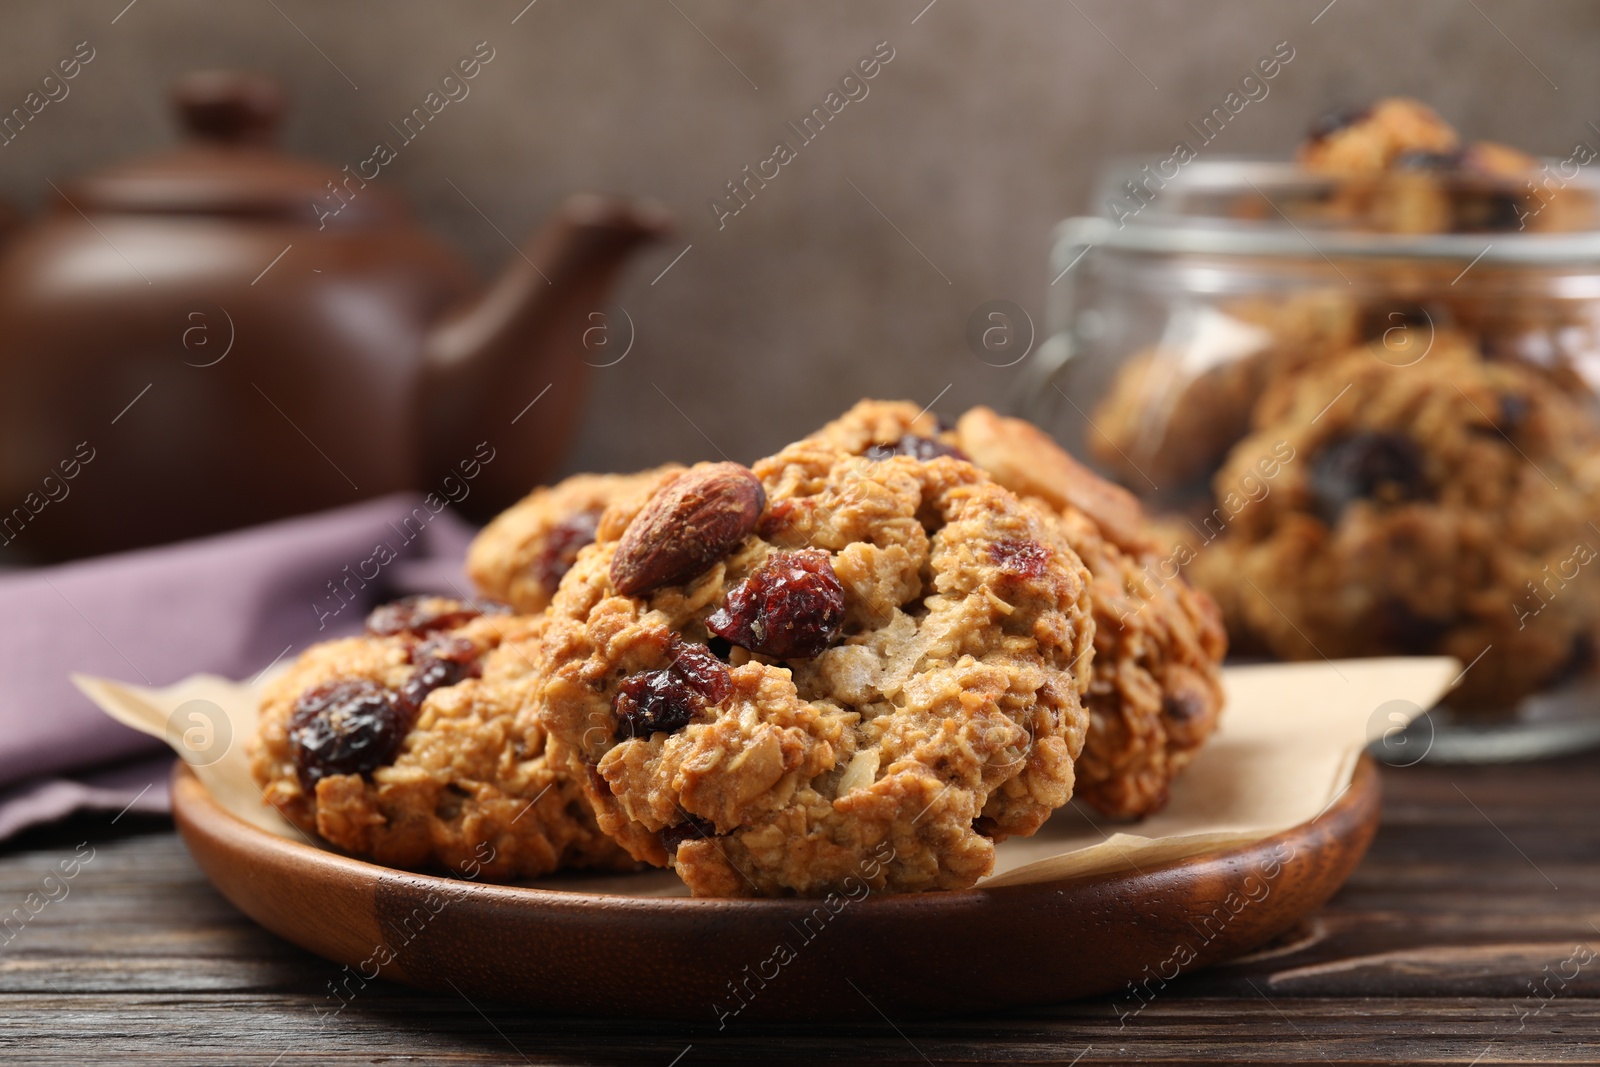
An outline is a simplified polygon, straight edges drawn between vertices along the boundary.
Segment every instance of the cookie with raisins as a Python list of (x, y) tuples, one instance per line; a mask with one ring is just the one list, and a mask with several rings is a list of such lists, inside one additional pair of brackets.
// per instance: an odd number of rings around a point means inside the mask
[(1298, 160), (1305, 168), (1320, 173), (1348, 175), (1378, 172), (1423, 159), (1453, 159), (1461, 144), (1457, 132), (1425, 103), (1409, 98), (1385, 98), (1365, 107), (1340, 109), (1315, 120), (1298, 152)]
[(707, 464), (666, 476), (649, 498), (614, 505), (599, 522), (597, 541), (565, 576), (546, 616), (541, 706), (551, 743), (586, 789), (602, 827), (640, 860), (673, 867), (697, 896), (818, 895), (857, 884), (891, 892), (966, 888), (992, 870), (996, 840), (1031, 833), (1069, 797), (1088, 719), (1083, 703), (1093, 639), (1087, 572), (1053, 520), (960, 459), (916, 444), (876, 459), (805, 441), (755, 465)]
[(534, 658), (527, 649), (538, 641), (539, 621), (525, 616), (483, 614), (472, 606), (446, 598), (418, 596), (373, 611), (365, 635), (312, 646), (265, 691), (250, 752), (253, 773), (264, 797), (294, 824), (351, 853), (400, 868), (482, 868), (479, 877), (499, 881), (540, 876), (561, 867), (631, 867), (628, 856), (601, 833), (578, 787), (547, 757), (545, 734), (532, 708)]
[(1090, 722), (1084, 750), (1076, 765), (1076, 795), (1111, 817), (1127, 819), (1151, 814), (1165, 805), (1172, 780), (1188, 765), (1217, 726), (1223, 703), (1220, 669), (1228, 645), (1219, 610), (1209, 597), (1175, 574), (1170, 574), (1140, 505), (1128, 492), (1096, 476), (1032, 425), (977, 406), (963, 415), (953, 429), (940, 429), (933, 418), (908, 402), (863, 401), (812, 436), (870, 456), (881, 443), (927, 435), (968, 457), (1008, 489), (1044, 504), (1060, 520), (1066, 539), (1089, 569), (1095, 626), (1093, 674), (1087, 697)]
[(1214, 483), (1218, 501), (1250, 481), (1263, 456), (1288, 457), (1265, 496), (1241, 505), (1212, 543), (1196, 546), (1191, 571), (1198, 583), (1219, 589), (1231, 629), (1287, 660), (1413, 654), (1451, 655), (1470, 666), (1447, 701), (1462, 710), (1503, 710), (1533, 692), (1594, 671), (1600, 646), (1600, 440), (1589, 396), (1568, 391), (1541, 370), (1518, 362), (1486, 359), (1468, 335), (1440, 329), (1416, 363), (1396, 367), (1357, 347), (1274, 386), (1256, 406), (1254, 432), (1236, 444)]

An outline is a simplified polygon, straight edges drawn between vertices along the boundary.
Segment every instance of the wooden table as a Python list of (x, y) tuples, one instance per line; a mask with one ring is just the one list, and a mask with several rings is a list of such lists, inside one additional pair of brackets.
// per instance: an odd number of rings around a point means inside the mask
[[(375, 983), (336, 1016), (327, 986), (337, 969), (255, 927), (209, 888), (166, 821), (82, 819), (31, 834), (0, 851), (0, 919), (36, 892), (37, 914), (1, 933), (0, 1056), (7, 1063), (525, 1063), (649, 1064), (870, 1062), (901, 1064), (989, 1062), (1378, 1063), (1408, 1060), (1459, 1064), (1600, 1062), (1600, 753), (1543, 763), (1487, 768), (1427, 767), (1385, 770), (1386, 814), (1372, 851), (1345, 890), (1297, 931), (1247, 959), (1182, 979), (1130, 1018), (1125, 996), (989, 1017), (806, 1027), (734, 1026), (723, 1034), (632, 1019), (570, 1020)], [(94, 856), (66, 882), (46, 877), (90, 849)]]

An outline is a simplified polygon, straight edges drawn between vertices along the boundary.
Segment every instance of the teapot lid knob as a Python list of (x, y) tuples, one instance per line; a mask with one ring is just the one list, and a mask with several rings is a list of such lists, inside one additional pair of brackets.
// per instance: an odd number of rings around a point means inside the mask
[(229, 144), (263, 144), (273, 140), (285, 107), (284, 93), (277, 81), (264, 75), (239, 71), (196, 71), (181, 78), (174, 87), (173, 98), (187, 132), (196, 139)]

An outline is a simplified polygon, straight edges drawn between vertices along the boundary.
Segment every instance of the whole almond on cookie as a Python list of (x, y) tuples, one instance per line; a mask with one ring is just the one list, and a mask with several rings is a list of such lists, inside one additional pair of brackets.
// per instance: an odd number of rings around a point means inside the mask
[(622, 595), (638, 595), (667, 584), (685, 581), (698, 575), (741, 543), (754, 529), (767, 501), (760, 481), (742, 464), (723, 462), (691, 468), (662, 486), (627, 526), (608, 570), (613, 585)]

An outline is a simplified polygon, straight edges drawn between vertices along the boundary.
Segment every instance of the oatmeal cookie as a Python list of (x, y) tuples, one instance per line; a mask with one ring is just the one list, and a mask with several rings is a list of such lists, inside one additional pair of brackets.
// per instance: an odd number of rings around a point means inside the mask
[(1462, 708), (1498, 709), (1593, 664), (1600, 611), (1600, 566), (1593, 565), (1600, 538), (1593, 521), (1600, 512), (1600, 433), (1584, 400), (1565, 395), (1545, 374), (1520, 364), (1485, 361), (1466, 337), (1441, 330), (1426, 357), (1411, 366), (1389, 366), (1362, 347), (1283, 383), (1277, 395), (1264, 398), (1256, 431), (1237, 445), (1216, 481), (1218, 495), (1248, 475), (1263, 454), (1291, 455), (1266, 496), (1241, 509), (1194, 577), (1231, 585), (1229, 629), (1244, 630), (1284, 659), (1396, 654), (1449, 654), (1472, 666), (1449, 701)]
[(1086, 570), (1050, 518), (958, 459), (892, 455), (878, 461), (804, 441), (747, 470), (732, 463), (704, 464), (667, 477), (646, 502), (619, 502), (601, 517), (596, 544), (582, 551), (547, 612), (544, 715), (553, 744), (587, 788), (602, 827), (642, 861), (672, 866), (698, 896), (819, 894), (856, 885), (894, 891), (968, 888), (993, 868), (995, 840), (1030, 833), (1069, 798), (1088, 717), (1082, 705), (1093, 639)]
[(1344, 179), (1326, 206), (1329, 219), (1396, 233), (1492, 232), (1513, 230), (1566, 231), (1592, 226), (1592, 197), (1555, 180), (1536, 190), (1533, 183), (1541, 168), (1537, 159), (1505, 144), (1482, 141), (1464, 144), (1455, 130), (1426, 105), (1412, 99), (1389, 98), (1365, 108), (1336, 111), (1316, 121), (1296, 157), (1308, 171)]
[(1091, 599), (1096, 626), (1093, 677), (1088, 698), (1091, 720), (1084, 753), (1077, 765), (1079, 795), (1102, 812), (1115, 818), (1139, 818), (1164, 807), (1171, 782), (1216, 729), (1223, 703), (1220, 666), (1227, 651), (1227, 638), (1216, 603), (1184, 581), (1174, 560), (1160, 551), (1160, 543), (1133, 496), (1093, 474), (1032, 425), (977, 407), (963, 415), (957, 425), (957, 443), (1008, 489), (1044, 500), (1060, 515), (1068, 540), (1092, 574)]
[(1260, 350), (1241, 353), (1238, 357), (1197, 370), (1184, 347), (1170, 343), (1155, 345), (1134, 354), (1118, 369), (1107, 393), (1095, 407), (1083, 441), (1095, 462), (1122, 482), (1148, 494), (1181, 487), (1210, 476), (1231, 446), (1248, 428), (1249, 411), (1261, 390), (1269, 367)]
[(628, 856), (601, 833), (580, 789), (547, 756), (545, 735), (534, 714), (532, 667), (541, 621), (525, 616), (485, 615), (458, 601), (428, 596), (381, 607), (370, 616), (366, 635), (316, 644), (265, 691), (250, 754), (253, 774), (266, 799), (296, 825), (347, 851), (398, 868), (474, 869), (482, 879), (500, 881), (544, 875), (560, 867), (631, 867)]
[(1455, 152), (1461, 143), (1457, 132), (1427, 105), (1409, 98), (1386, 98), (1366, 107), (1334, 111), (1316, 120), (1296, 156), (1301, 165), (1314, 172), (1341, 175), (1369, 174), (1388, 170), (1408, 154), (1446, 155)]
[(511, 605), (515, 611), (531, 614), (544, 609), (581, 549), (593, 541), (600, 514), (615, 500), (648, 491), (663, 474), (680, 468), (674, 464), (635, 474), (579, 474), (550, 487), (537, 489), (490, 522), (473, 541), (467, 556), (467, 573), (484, 597)]
[(1264, 297), (1237, 298), (1190, 315), (1188, 330), (1169, 329), (1165, 341), (1131, 356), (1117, 372), (1107, 392), (1096, 405), (1083, 443), (1101, 468), (1142, 493), (1180, 493), (1184, 487), (1212, 477), (1233, 444), (1248, 431), (1251, 410), (1271, 380), (1355, 344), (1362, 332), (1362, 308), (1345, 292), (1313, 289)]
[(1068, 543), (1089, 568), (1095, 636), (1092, 679), (1088, 695), (1090, 723), (1083, 753), (1076, 765), (1076, 795), (1114, 818), (1137, 818), (1161, 809), (1172, 781), (1216, 728), (1223, 701), (1219, 669), (1228, 645), (1218, 609), (1205, 594), (1190, 587), (1161, 548), (1133, 495), (1093, 474), (1034, 426), (978, 406), (961, 417), (953, 431), (941, 431), (934, 419), (908, 403), (864, 401), (810, 438), (869, 455), (913, 447), (929, 438), (968, 457), (1012, 492), (1042, 502), (1059, 520)]

